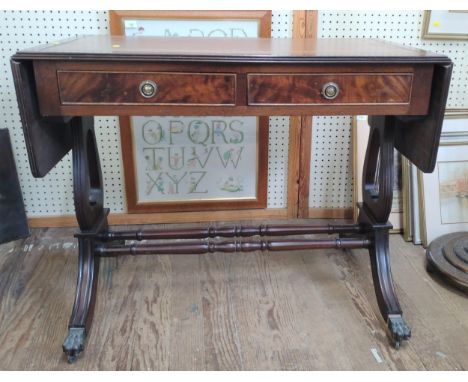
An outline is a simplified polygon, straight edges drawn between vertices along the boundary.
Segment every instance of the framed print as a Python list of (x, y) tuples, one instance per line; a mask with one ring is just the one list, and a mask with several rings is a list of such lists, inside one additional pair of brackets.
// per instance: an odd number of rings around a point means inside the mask
[[(268, 142), (269, 118), (212, 116), (194, 117), (163, 117), (159, 116), (145, 117), (120, 117), (120, 125), (128, 213), (169, 212), (267, 208)], [(266, 37), (271, 36), (271, 11), (109, 11), (111, 35), (183, 37), (227, 37), (231, 38)]]
[(468, 133), (457, 136), (442, 136), (436, 166), (434, 172), (429, 175), (418, 171), (419, 190), (421, 206), (420, 210), (423, 246), (427, 247), (431, 241), (444, 234), (461, 231), (468, 231)]
[[(419, 184), (418, 180), (419, 176), (417, 167), (402, 156), (402, 168), (403, 204), (403, 235), (405, 240), (411, 241), (415, 244), (422, 244), (423, 227), (424, 223), (420, 215), (420, 210), (422, 203), (420, 200)], [(448, 140), (457, 141), (468, 139), (468, 114), (457, 114), (455, 115), (446, 115), (443, 124), (442, 132), (443, 142)], [(405, 164), (409, 167), (409, 171), (405, 171)]]
[(111, 35), (141, 36), (148, 35), (158, 36), (201, 37), (271, 37), (271, 10), (205, 10), (174, 11), (152, 10), (143, 11), (137, 10), (109, 10)]
[(409, 242), (413, 240), (413, 226), (411, 210), (411, 168), (412, 164), (407, 158), (402, 155), (401, 157), (402, 175), (402, 192), (401, 190), (402, 198), (402, 232), (404, 240)]
[(463, 40), (468, 39), (468, 10), (434, 10), (430, 11), (425, 11), (424, 15), (422, 33), (422, 39), (435, 39), (458, 40)]
[[(368, 121), (367, 116), (354, 116), (352, 124), (352, 138), (353, 160), (354, 188), (353, 186), (353, 217), (356, 222), (358, 215), (357, 203), (362, 201), (362, 173), (370, 128)], [(394, 179), (393, 198), (392, 209), (389, 218), (389, 220), (393, 227), (392, 233), (401, 232), (403, 225), (402, 175), (402, 163), (401, 155), (395, 149), (394, 162)]]
[(125, 125), (126, 120), (121, 121), (122, 144), (126, 179), (128, 209), (132, 212), (162, 211), (192, 211), (212, 209), (266, 208), (268, 149), (268, 120), (251, 117), (147, 117), (139, 116), (130, 118), (129, 125)]
[(411, 206), (410, 210), (411, 218), (411, 231), (413, 244), (418, 245), (422, 244), (421, 232), (420, 203), (419, 189), (418, 178), (418, 168), (413, 164), (411, 164), (410, 178), (411, 184), (410, 183)]

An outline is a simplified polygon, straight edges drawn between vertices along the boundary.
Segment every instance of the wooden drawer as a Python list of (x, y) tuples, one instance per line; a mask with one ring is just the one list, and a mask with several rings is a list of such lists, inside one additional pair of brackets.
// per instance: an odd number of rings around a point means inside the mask
[[(82, 104), (95, 105), (130, 105), (135, 104), (174, 105), (235, 105), (236, 75), (223, 73), (181, 73), (159, 72), (112, 72), (90, 71), (59, 71), (57, 73), (59, 94), (62, 105), (78, 105)], [(143, 96), (140, 91), (140, 85), (146, 81), (156, 84), (157, 89), (154, 95), (150, 97)]]
[[(368, 64), (344, 65), (290, 65), (218, 64), (109, 61), (56, 61), (39, 60), (33, 64), (40, 111), (43, 116), (98, 115), (271, 115), (422, 115), (427, 114), (433, 74), (433, 65), (372, 65)], [(321, 94), (322, 86), (328, 82), (335, 82), (339, 88), (339, 95), (334, 99), (325, 99)], [(158, 88), (155, 96), (147, 98), (140, 94), (140, 84), (147, 80), (155, 82)]]
[[(331, 74), (248, 74), (248, 105), (298, 105), (331, 104), (349, 105), (356, 104), (410, 104), (413, 79), (413, 73), (365, 73)], [(327, 99), (322, 94), (323, 86), (329, 82), (337, 85), (339, 90), (335, 99)]]

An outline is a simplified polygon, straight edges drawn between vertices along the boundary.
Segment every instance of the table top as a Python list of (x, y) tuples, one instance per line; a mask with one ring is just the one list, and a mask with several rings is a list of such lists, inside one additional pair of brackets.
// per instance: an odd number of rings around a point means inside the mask
[(14, 55), (14, 59), (84, 59), (141, 60), (186, 61), (227, 62), (300, 62), (304, 63), (315, 62), (371, 62), (375, 63), (412, 62), (425, 62), (432, 63), (449, 61), (446, 56), (416, 48), (401, 45), (386, 41), (373, 39), (298, 39), (268, 38), (242, 38), (162, 37), (139, 36), (135, 37), (98, 35), (80, 37), (53, 42), (49, 44), (23, 50)]

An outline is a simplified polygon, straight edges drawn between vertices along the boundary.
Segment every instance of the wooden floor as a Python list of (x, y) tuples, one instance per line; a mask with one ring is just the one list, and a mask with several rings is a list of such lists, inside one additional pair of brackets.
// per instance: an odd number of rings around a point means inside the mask
[(219, 254), (196, 256), (146, 256), (105, 259), (101, 261), (97, 303), (93, 326), (84, 355), (73, 365), (67, 364), (61, 348), (73, 302), (77, 263), (76, 244), (71, 237), (74, 229), (34, 229), (30, 238), (0, 246), (0, 369), (134, 370), (468, 370), (468, 298), (427, 274), (424, 267), (424, 252), (422, 248), (406, 243), (397, 235), (391, 236), (392, 264), (396, 287), (405, 316), (413, 331), (413, 338), (398, 351), (389, 346), (384, 323), (379, 314), (371, 279), (369, 259), (365, 250), (342, 251), (330, 250), (261, 254)]

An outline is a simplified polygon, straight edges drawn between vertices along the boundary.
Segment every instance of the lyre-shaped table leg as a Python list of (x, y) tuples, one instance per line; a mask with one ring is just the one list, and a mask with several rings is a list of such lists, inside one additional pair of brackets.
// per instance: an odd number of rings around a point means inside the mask
[(100, 232), (107, 229), (107, 211), (103, 207), (103, 194), (102, 177), (92, 117), (76, 118), (72, 121), (73, 149), (73, 166), (74, 196), (76, 216), (82, 233), (77, 235), (79, 244), (78, 274), (75, 301), (69, 323), (69, 333), (63, 344), (63, 350), (69, 362), (74, 362), (79, 354), (83, 351), (85, 339), (90, 330), (95, 302), (99, 264), (99, 258), (95, 253), (95, 236)]
[(374, 287), (380, 311), (387, 324), (391, 338), (396, 348), (399, 348), (401, 341), (410, 339), (411, 331), (402, 316), (402, 311), (396, 295), (391, 272), (389, 254), (389, 231), (392, 227), (388, 220), (391, 211), (393, 194), (394, 131), (391, 125), (390, 117), (369, 117), (371, 127), (363, 172), (363, 202), (360, 206), (359, 221), (372, 244), (369, 250)]

